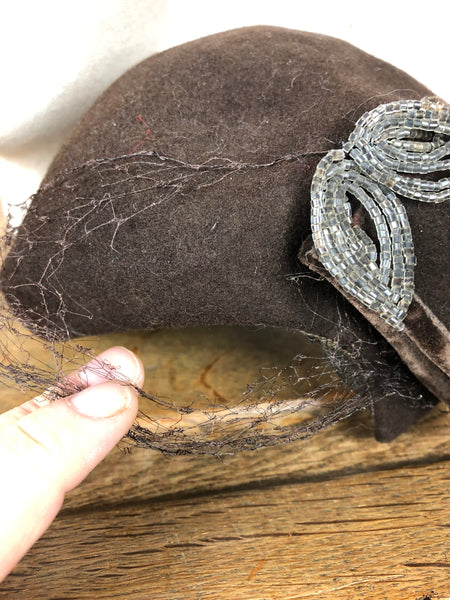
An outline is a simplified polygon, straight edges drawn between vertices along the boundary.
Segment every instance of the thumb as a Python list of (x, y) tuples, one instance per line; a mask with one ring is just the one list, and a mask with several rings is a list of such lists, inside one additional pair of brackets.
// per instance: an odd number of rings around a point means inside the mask
[[(125, 348), (110, 348), (78, 372), (70, 376), (70, 380), (85, 388), (70, 396), (47, 404), (41, 397), (30, 401), (0, 416), (0, 581), (48, 527), (61, 507), (65, 493), (80, 483), (93, 468), (100, 462), (127, 432), (136, 416), (138, 407), (137, 394), (132, 385), (124, 385), (124, 381), (140, 386), (143, 382), (143, 367), (138, 358)], [(123, 383), (111, 379), (111, 371), (99, 369), (99, 364), (113, 366), (115, 376)]]

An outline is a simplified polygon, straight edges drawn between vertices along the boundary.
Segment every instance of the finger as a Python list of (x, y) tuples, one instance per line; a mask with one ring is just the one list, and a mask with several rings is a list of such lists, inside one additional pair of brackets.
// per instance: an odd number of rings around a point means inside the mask
[[(65, 493), (79, 483), (108, 453), (127, 432), (136, 416), (138, 405), (137, 394), (133, 387), (110, 381), (95, 384), (74, 395), (54, 402), (39, 408), (27, 408), (11, 417), (8, 413), (0, 416), (0, 486), (3, 492), (0, 496), (0, 581), (49, 525), (60, 509)], [(127, 375), (142, 383), (141, 364), (135, 363), (136, 371), (130, 370)]]
[(0, 580), (48, 527), (61, 507), (65, 493), (79, 483), (106, 455), (129, 429), (137, 413), (137, 394), (133, 388), (110, 382), (87, 388), (78, 394), (33, 411), (2, 430), (0, 446), (0, 478), (3, 492), (0, 501), (0, 538), (2, 542), (0, 550)]
[[(59, 390), (77, 391), (89, 386), (113, 379), (126, 382), (130, 382), (138, 386), (142, 385), (144, 376), (142, 364), (138, 357), (127, 349), (123, 347), (118, 346), (109, 349), (103, 352), (73, 373), (65, 377), (57, 386)], [(134, 378), (129, 376), (129, 373), (135, 373)]]
[[(125, 347), (118, 346), (107, 349), (85, 365), (67, 376), (57, 384), (42, 394), (2, 415), (12, 420), (16, 420), (29, 413), (54, 401), (55, 397), (66, 396), (91, 386), (107, 381), (114, 380), (133, 384), (140, 388), (144, 380), (144, 368), (139, 358)], [(58, 393), (54, 394), (56, 389)]]

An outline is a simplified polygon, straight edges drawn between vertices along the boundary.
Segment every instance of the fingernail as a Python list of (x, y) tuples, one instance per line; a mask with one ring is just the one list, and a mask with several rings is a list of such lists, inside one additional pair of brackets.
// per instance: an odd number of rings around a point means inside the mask
[[(106, 365), (111, 364), (114, 368), (113, 372), (108, 369), (107, 368), (108, 374), (112, 375), (114, 379), (130, 381), (139, 385), (142, 384), (142, 372), (143, 370), (141, 361), (135, 354), (125, 347), (119, 346), (108, 349), (96, 357), (92, 362), (95, 369), (98, 369), (98, 364), (101, 368), (104, 360)], [(90, 364), (89, 362), (88, 369)]]
[(67, 399), (67, 403), (77, 412), (82, 415), (93, 418), (105, 418), (112, 417), (126, 410), (131, 404), (134, 391), (128, 386), (109, 383), (89, 387)]
[(128, 355), (131, 360), (133, 364), (132, 372), (128, 374), (130, 380), (135, 383), (139, 377), (142, 370), (141, 362), (135, 353), (124, 347), (120, 346), (121, 350)]

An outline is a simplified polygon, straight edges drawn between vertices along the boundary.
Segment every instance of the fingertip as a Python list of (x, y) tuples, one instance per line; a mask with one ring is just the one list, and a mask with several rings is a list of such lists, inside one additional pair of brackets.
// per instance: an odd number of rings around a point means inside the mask
[(77, 384), (83, 387), (95, 386), (106, 381), (116, 380), (121, 382), (130, 383), (138, 387), (143, 385), (145, 376), (143, 364), (136, 354), (125, 347), (121, 346), (114, 346), (102, 352), (77, 371), (68, 376), (65, 381)]
[(126, 370), (127, 374), (132, 383), (139, 387), (143, 385), (145, 377), (145, 370), (142, 362), (138, 355), (127, 348), (122, 346), (117, 346), (112, 348), (118, 355), (117, 365), (119, 363), (122, 369)]
[(137, 395), (136, 390), (131, 386), (111, 381), (89, 387), (65, 399), (67, 405), (80, 415), (91, 418), (97, 419), (114, 417), (130, 408)]
[(144, 368), (142, 362), (137, 355), (127, 348), (122, 346), (114, 346), (101, 353), (92, 361), (87, 366), (94, 362), (107, 365), (113, 368), (112, 372), (115, 377), (129, 381), (137, 386), (141, 386), (144, 381)]

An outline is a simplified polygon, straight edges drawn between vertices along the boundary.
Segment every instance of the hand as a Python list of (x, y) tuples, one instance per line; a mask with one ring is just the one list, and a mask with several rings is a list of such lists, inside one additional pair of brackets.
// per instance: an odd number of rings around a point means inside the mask
[(138, 358), (125, 348), (117, 347), (108, 350), (81, 369), (68, 377), (66, 381), (85, 388), (71, 396), (51, 402), (42, 396), (29, 401), (20, 406), (0, 415), (0, 582), (52, 522), (62, 505), (65, 493), (77, 486), (112, 449), (127, 432), (136, 416), (138, 407), (137, 394), (133, 387), (109, 380), (104, 369), (103, 376), (98, 368), (100, 361), (117, 367), (113, 374), (141, 386), (144, 379), (143, 367)]

